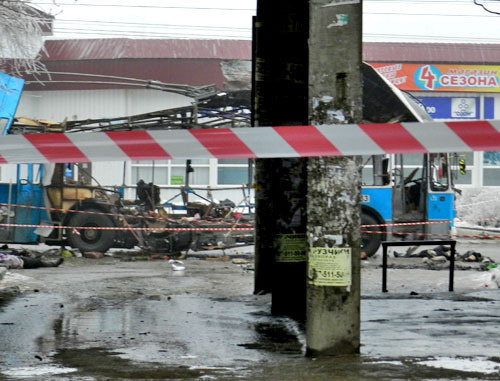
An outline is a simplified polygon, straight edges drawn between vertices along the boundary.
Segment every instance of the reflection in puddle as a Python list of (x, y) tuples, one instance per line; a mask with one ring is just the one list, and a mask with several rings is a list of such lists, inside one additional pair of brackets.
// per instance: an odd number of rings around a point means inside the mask
[(262, 350), (275, 353), (301, 355), (303, 352), (303, 344), (293, 328), (294, 326), (291, 320), (285, 319), (278, 319), (278, 320), (267, 322), (258, 322), (254, 327), (256, 334), (255, 342), (240, 344), (238, 345), (250, 349)]
[(51, 375), (71, 373), (79, 370), (75, 368), (64, 368), (51, 365), (41, 365), (43, 366), (29, 367), (21, 367), (4, 370), (2, 372), (4, 375), (17, 378), (22, 378), (31, 377), (35, 378), (35, 377)]
[(500, 372), (500, 363), (494, 362), (487, 359), (483, 357), (483, 358), (475, 357), (477, 358), (463, 358), (441, 357), (437, 357), (430, 360), (418, 362), (418, 364), (427, 366), (431, 367), (449, 369), (454, 370), (458, 370), (466, 372), (475, 372), (487, 374), (491, 374)]

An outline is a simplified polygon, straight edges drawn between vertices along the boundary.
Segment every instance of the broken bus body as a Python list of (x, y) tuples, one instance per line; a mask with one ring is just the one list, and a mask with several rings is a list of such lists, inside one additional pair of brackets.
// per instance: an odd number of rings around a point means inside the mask
[[(455, 206), (455, 190), (453, 186), (453, 175), (448, 153), (431, 153), (429, 154), (400, 154), (368, 156), (363, 158), (362, 175), (362, 192), (361, 221), (362, 225), (373, 225), (369, 227), (363, 227), (362, 242), (363, 249), (369, 257), (375, 254), (382, 241), (434, 239), (445, 238), (449, 236), (456, 215)], [(420, 122), (432, 120), (421, 105), (410, 95), (400, 91), (368, 65), (364, 65), (364, 118), (371, 123), (381, 123)]]

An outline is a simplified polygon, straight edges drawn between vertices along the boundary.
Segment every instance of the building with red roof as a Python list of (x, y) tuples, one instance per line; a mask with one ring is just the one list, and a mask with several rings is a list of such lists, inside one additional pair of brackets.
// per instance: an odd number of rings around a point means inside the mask
[[(215, 85), (219, 89), (225, 91), (250, 90), (251, 84), (252, 41), (242, 40), (191, 40), (133, 39), (110, 39), (47, 40), (42, 60), (48, 73), (26, 78), (27, 82), (18, 115), (60, 121), (65, 119), (109, 118), (189, 105), (193, 100), (183, 95), (149, 89), (144, 81), (125, 85), (125, 79), (160, 81), (164, 83), (193, 86)], [(365, 42), (363, 46), (363, 58), (399, 88), (410, 93), (420, 100), (432, 117), (438, 120), (500, 119), (500, 44), (406, 43)], [(456, 181), (465, 186), (500, 186), (500, 162), (496, 154), (468, 153), (469, 171)], [(191, 184), (222, 185), (212, 174), (218, 169), (201, 167)], [(142, 174), (135, 166), (129, 177), (132, 181)], [(164, 178), (165, 185), (171, 185), (171, 174)], [(172, 173), (178, 171), (169, 166)], [(233, 178), (241, 180), (242, 176)]]

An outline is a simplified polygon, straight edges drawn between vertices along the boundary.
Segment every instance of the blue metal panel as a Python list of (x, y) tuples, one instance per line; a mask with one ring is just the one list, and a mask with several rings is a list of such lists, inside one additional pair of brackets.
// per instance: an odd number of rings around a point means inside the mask
[(494, 119), (494, 98), (492, 97), (488, 97), (484, 98), (484, 119)]
[(369, 206), (375, 210), (387, 221), (392, 220), (392, 188), (384, 188), (362, 188), (363, 204)]
[(449, 193), (433, 193), (428, 195), (428, 220), (448, 220), (452, 221), (455, 217), (454, 202), (454, 195)]
[[(18, 180), (16, 190), (16, 204), (23, 205), (41, 207), (45, 207), (44, 200), (44, 190), (42, 184), (33, 184), (34, 175), (33, 174), (34, 169), (32, 164), (22, 164), (18, 166)], [(39, 225), (43, 215), (42, 210), (18, 207), (15, 212), (15, 223), (20, 224)], [(16, 227), (14, 233), (14, 242), (19, 243), (33, 243), (38, 242), (39, 236), (34, 233), (35, 228)], [(23, 179), (20, 179), (20, 166), (27, 166), (27, 178)]]
[(0, 119), (6, 119), (8, 120), (6, 124), (0, 123), (1, 128), (0, 135), (6, 135), (9, 128), (14, 118), (19, 102), (24, 84), (24, 79), (16, 78), (0, 72)]

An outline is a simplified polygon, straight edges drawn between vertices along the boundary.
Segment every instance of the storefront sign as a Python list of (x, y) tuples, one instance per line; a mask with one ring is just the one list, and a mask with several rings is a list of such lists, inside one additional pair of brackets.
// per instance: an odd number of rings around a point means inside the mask
[[(429, 115), (434, 119), (459, 119), (463, 120), (472, 119), (481, 119), (480, 104), (480, 97), (449, 97), (445, 96), (441, 97), (420, 97), (419, 95), (418, 99)], [(487, 119), (494, 119), (494, 98), (490, 97), (484, 97), (483, 114), (482, 118)]]
[(408, 91), (426, 91), (449, 92), (500, 92), (500, 66), (472, 65), (448, 65), (414, 64), (375, 63), (369, 64), (400, 89)]

